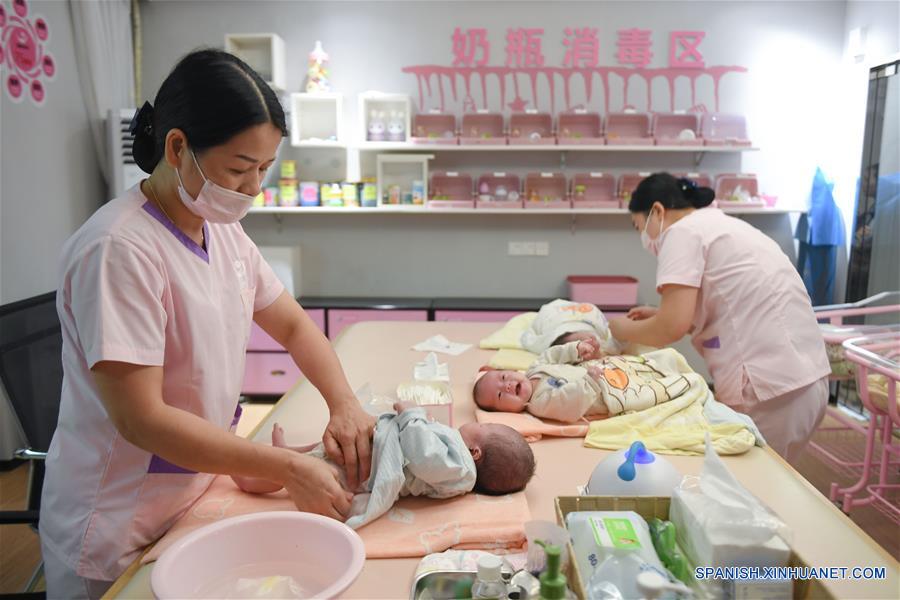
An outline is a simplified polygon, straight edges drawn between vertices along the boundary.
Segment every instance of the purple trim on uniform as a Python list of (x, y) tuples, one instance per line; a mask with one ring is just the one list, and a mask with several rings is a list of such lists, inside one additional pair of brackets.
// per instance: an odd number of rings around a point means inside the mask
[(185, 469), (179, 466), (169, 462), (155, 454), (151, 458), (147, 473), (164, 474), (196, 474), (196, 471)]
[[(165, 216), (156, 204), (148, 200), (143, 205), (143, 209), (163, 225), (187, 248), (206, 262), (209, 263), (209, 256), (207, 250), (205, 250), (193, 240), (176, 227), (174, 223)], [(209, 236), (207, 224), (204, 222), (203, 229), (208, 250), (209, 244)]]
[(714, 337), (709, 339), (702, 342), (702, 347), (708, 349), (719, 349), (721, 346), (719, 336)]
[(234, 416), (231, 425), (231, 429), (235, 428), (238, 424), (242, 414), (242, 407), (239, 403), (236, 408)]

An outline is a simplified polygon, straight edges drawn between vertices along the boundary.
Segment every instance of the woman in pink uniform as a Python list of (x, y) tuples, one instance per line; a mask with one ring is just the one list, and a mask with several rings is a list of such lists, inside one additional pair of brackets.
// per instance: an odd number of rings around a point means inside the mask
[(134, 121), (134, 160), (150, 177), (99, 209), (68, 241), (63, 249), (57, 305), (62, 326), (64, 376), (59, 421), (49, 452), (41, 509), (40, 531), (49, 598), (97, 597), (206, 490), (216, 474), (259, 477), (283, 483), (299, 509), (339, 518), (347, 514), (352, 496), (341, 486), (338, 475), (325, 462), (283, 449), (252, 443), (231, 433), (241, 411), (238, 405), (244, 370), (244, 358), (252, 319), (286, 348), (329, 405), (331, 417), (323, 439), (330, 457), (345, 467), (350, 489), (369, 476), (372, 419), (362, 410), (328, 341), (292, 297), (287, 294), (238, 222), (246, 214), (286, 132), (284, 113), (274, 93), (252, 69), (231, 54), (203, 49), (183, 58), (159, 88), (154, 107), (144, 104)]
[(643, 180), (633, 194), (628, 206), (635, 229), (641, 233), (642, 246), (658, 258), (656, 285), (661, 297), (660, 307), (637, 307), (626, 316), (609, 322), (615, 339), (660, 347), (670, 345), (690, 332), (695, 349), (702, 355), (714, 380), (717, 399), (752, 418), (770, 446), (789, 461), (795, 461), (824, 415), (828, 394), (827, 376), (830, 372), (824, 344), (805, 287), (794, 266), (773, 240), (749, 224), (708, 207), (715, 195), (712, 190), (666, 173), (656, 173)]

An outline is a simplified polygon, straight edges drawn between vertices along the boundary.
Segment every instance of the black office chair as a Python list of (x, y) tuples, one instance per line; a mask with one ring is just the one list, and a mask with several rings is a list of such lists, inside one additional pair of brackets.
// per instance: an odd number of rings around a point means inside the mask
[[(10, 524), (27, 524), (36, 530), (39, 520), (39, 511), (44, 473), (44, 460), (57, 424), (63, 375), (61, 355), (62, 335), (55, 304), (56, 292), (51, 293), (0, 306), (0, 382), (4, 394), (8, 399), (24, 434), (26, 446), (15, 451), (16, 458), (30, 461), (29, 485), (26, 510), (0, 511), (0, 526)], [(43, 598), (46, 594), (31, 592), (42, 572), (42, 562), (33, 574), (26, 590), (30, 598)]]

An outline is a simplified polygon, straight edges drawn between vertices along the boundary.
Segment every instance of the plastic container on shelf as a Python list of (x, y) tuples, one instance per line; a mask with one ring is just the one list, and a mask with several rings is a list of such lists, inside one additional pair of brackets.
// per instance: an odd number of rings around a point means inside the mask
[(651, 175), (651, 172), (641, 172), (637, 173), (626, 173), (621, 175), (618, 180), (617, 190), (617, 194), (621, 201), (623, 206), (626, 207), (631, 198), (632, 193), (643, 179)]
[(700, 116), (695, 113), (656, 113), (653, 119), (653, 132), (656, 145), (665, 146), (703, 146), (703, 141), (700, 137)]
[(716, 206), (720, 208), (733, 207), (756, 208), (763, 208), (767, 206), (767, 202), (759, 197), (758, 186), (758, 181), (755, 174), (722, 174), (717, 177), (715, 189)]
[(557, 135), (559, 145), (603, 145), (607, 142), (603, 136), (601, 117), (599, 113), (582, 111), (560, 113), (558, 118)]
[(696, 172), (681, 172), (672, 174), (678, 178), (685, 178), (694, 182), (699, 187), (713, 188), (713, 180), (710, 175)]
[(279, 180), (279, 192), (280, 206), (287, 207), (295, 207), (299, 204), (298, 183), (296, 179), (284, 178)]
[(319, 206), (320, 203), (319, 198), (319, 186), (317, 182), (300, 182), (300, 205), (306, 207)]
[(482, 175), (478, 180), (476, 190), (476, 208), (505, 209), (518, 209), (523, 208), (523, 201), (520, 183), (520, 178), (516, 175), (503, 172), (494, 172), (496, 173)]
[(504, 119), (501, 113), (481, 112), (468, 113), (463, 116), (461, 125), (460, 140), (460, 145), (507, 145), (504, 130)]
[(600, 275), (569, 275), (567, 279), (569, 290), (569, 297), (572, 301), (590, 303), (606, 307), (631, 307), (637, 304), (638, 282), (636, 278), (628, 276)]
[(556, 138), (553, 131), (553, 119), (549, 113), (537, 112), (527, 112), (511, 114), (509, 126), (509, 145), (556, 145)]
[(454, 172), (434, 172), (429, 187), (430, 197), (427, 204), (429, 208), (474, 208), (473, 187), (473, 180), (471, 175)]
[(647, 113), (622, 112), (607, 114), (605, 128), (605, 137), (608, 145), (626, 145), (630, 146), (639, 145), (654, 145), (654, 140), (651, 136), (651, 116)]
[(701, 135), (706, 146), (737, 146), (746, 147), (752, 145), (747, 133), (746, 118), (742, 115), (718, 113), (708, 113), (703, 115), (701, 126)]
[(571, 180), (570, 193), (573, 208), (618, 208), (622, 205), (616, 194), (616, 180), (614, 176), (608, 173), (596, 172), (575, 174)]
[(525, 179), (523, 199), (524, 207), (530, 209), (560, 209), (571, 208), (572, 204), (567, 193), (567, 182), (565, 177), (562, 173), (550, 172), (542, 172), (538, 173), (529, 173)]
[(431, 144), (447, 144), (454, 145), (458, 144), (456, 116), (446, 113), (425, 113), (415, 115), (413, 122), (413, 129), (411, 133), (411, 139), (412, 143)]

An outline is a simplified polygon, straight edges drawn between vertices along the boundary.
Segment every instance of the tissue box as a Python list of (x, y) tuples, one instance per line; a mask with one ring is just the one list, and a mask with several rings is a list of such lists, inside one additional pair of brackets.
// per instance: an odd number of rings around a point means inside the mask
[(396, 391), (398, 399), (404, 402), (412, 402), (423, 408), (430, 419), (452, 428), (452, 394), (449, 385), (443, 382), (432, 381), (426, 382), (403, 383), (398, 386)]
[[(566, 517), (570, 512), (587, 511), (633, 511), (648, 521), (654, 518), (672, 520), (670, 513), (671, 502), (669, 498), (645, 496), (640, 497), (594, 496), (561, 496), (554, 499), (558, 525), (565, 527)], [(815, 578), (810, 580), (794, 580), (790, 597), (796, 600), (804, 600), (812, 598), (834, 598)], [(581, 577), (576, 561), (568, 561), (567, 576), (571, 588), (579, 599), (585, 599), (585, 581)], [(765, 587), (774, 582), (761, 581), (759, 582), (742, 582), (741, 589), (733, 589), (729, 592), (733, 598), (751, 597), (746, 595), (748, 586)], [(789, 550), (788, 567), (809, 567), (795, 554)], [(770, 597), (754, 593), (749, 591), (753, 598)], [(568, 550), (571, 557), (575, 555), (570, 541)], [(696, 566), (709, 566), (691, 564), (692, 568)], [(712, 580), (711, 583), (725, 583)], [(679, 545), (681, 543), (679, 527)]]
[(774, 534), (763, 546), (749, 546), (738, 540), (715, 540), (702, 526), (702, 515), (708, 512), (706, 498), (700, 495), (686, 494), (677, 489), (673, 493), (670, 510), (671, 520), (676, 525), (677, 541), (685, 551), (689, 560), (696, 565), (720, 567), (740, 566), (755, 567), (786, 567), (790, 560), (791, 550), (781, 538)]

